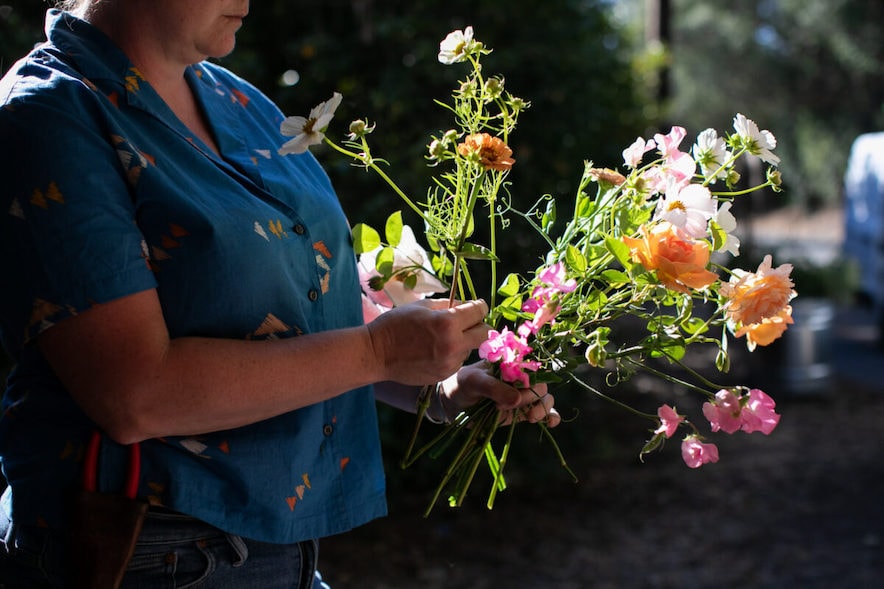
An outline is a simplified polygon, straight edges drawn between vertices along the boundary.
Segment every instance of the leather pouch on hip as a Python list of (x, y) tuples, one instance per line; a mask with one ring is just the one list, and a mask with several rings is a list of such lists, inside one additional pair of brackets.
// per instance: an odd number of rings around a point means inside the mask
[(120, 585), (128, 563), (132, 556), (148, 507), (146, 502), (135, 499), (140, 471), (140, 447), (136, 444), (128, 446), (129, 460), (125, 488), (121, 493), (106, 493), (97, 491), (97, 467), (101, 433), (95, 432), (90, 440), (84, 461), (83, 486), (73, 497), (69, 512), (69, 521), (66, 551), (68, 562), (69, 586), (75, 589), (117, 589)]

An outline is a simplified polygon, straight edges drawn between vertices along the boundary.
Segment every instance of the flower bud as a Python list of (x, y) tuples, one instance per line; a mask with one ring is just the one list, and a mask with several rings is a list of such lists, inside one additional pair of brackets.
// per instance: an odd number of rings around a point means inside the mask
[(499, 98), (503, 91), (504, 85), (502, 78), (492, 77), (485, 82), (484, 89), (488, 100), (493, 100)]
[(726, 180), (726, 184), (730, 187), (736, 186), (740, 182), (741, 176), (736, 170), (732, 169), (727, 172), (728, 174)]
[(444, 156), (446, 149), (444, 143), (441, 141), (434, 139), (428, 146), (429, 155), (430, 159), (440, 159)]
[(445, 132), (442, 138), (442, 141), (446, 146), (456, 141), (458, 137), (458, 133), (455, 129), (450, 129)]
[(603, 345), (601, 345), (597, 341), (586, 348), (585, 357), (589, 365), (597, 368), (603, 366), (607, 358), (607, 353)]
[(357, 136), (361, 136), (365, 134), (366, 130), (366, 122), (362, 119), (351, 121), (349, 128), (349, 132)]
[(458, 91), (459, 96), (463, 98), (470, 98), (475, 97), (477, 88), (476, 87), (476, 83), (473, 81), (467, 81), (462, 83)]
[(773, 191), (779, 192), (781, 189), (782, 180), (780, 171), (773, 168), (768, 168), (767, 175), (767, 179), (771, 184)]
[(372, 291), (379, 291), (383, 290), (388, 278), (378, 275), (376, 276), (371, 276), (368, 280), (368, 284)]

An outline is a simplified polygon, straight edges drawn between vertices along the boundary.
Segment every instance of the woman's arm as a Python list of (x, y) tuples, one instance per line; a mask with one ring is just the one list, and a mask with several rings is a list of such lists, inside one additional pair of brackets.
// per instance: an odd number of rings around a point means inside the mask
[(306, 335), (282, 340), (259, 341), (190, 337), (170, 339), (156, 292), (148, 290), (100, 305), (58, 323), (40, 335), (37, 342), (55, 372), (86, 413), (115, 440), (123, 444), (165, 435), (192, 435), (246, 425), (333, 397), (362, 385), (389, 380), (414, 385), (431, 384), (455, 372), (471, 352), (486, 338), (487, 327), (481, 322), (488, 308), (481, 302), (469, 302), (448, 310), (446, 301), (426, 301), (391, 311), (370, 325)]

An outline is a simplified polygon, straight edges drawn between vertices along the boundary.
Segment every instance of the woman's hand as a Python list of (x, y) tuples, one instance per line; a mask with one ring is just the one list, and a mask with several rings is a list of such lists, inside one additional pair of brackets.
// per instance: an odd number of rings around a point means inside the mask
[(381, 315), (367, 325), (375, 357), (383, 372), (383, 379), (411, 385), (424, 385), (441, 381), (458, 370), (472, 351), (485, 341), (489, 327), (482, 322), (489, 309), (483, 301), (471, 301), (449, 308), (447, 300), (428, 299), (395, 308)]
[(449, 419), (458, 413), (485, 398), (491, 399), (499, 409), (507, 413), (506, 423), (510, 420), (511, 410), (520, 409), (516, 414), (517, 418), (533, 423), (544, 422), (550, 427), (555, 427), (560, 423), (561, 417), (554, 407), (554, 396), (548, 393), (546, 383), (540, 383), (528, 388), (518, 388), (502, 381), (491, 374), (490, 368), (485, 361), (464, 366), (456, 373), (444, 380), (441, 387), (439, 403)]

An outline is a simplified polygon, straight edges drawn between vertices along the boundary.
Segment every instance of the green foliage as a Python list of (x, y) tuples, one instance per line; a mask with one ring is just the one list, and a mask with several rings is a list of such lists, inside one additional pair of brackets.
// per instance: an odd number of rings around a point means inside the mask
[[(287, 114), (302, 114), (336, 89), (345, 96), (330, 130), (330, 138), (340, 142), (350, 120), (365, 117), (378, 124), (372, 140), (374, 151), (383, 154), (396, 170), (398, 182), (420, 201), (430, 188), (424, 157), (430, 136), (442, 133), (450, 126), (450, 114), (431, 99), (448, 96), (462, 70), (440, 67), (437, 58), (439, 43), (450, 30), (472, 25), (478, 38), (502, 51), (489, 57), (495, 70), (506, 74), (506, 88), (533, 104), (521, 118), (519, 131), (509, 140), (517, 163), (509, 178), (519, 191), (511, 196), (518, 207), (534, 201), (544, 193), (573, 194), (572, 179), (580, 174), (584, 157), (596, 157), (615, 162), (621, 148), (644, 126), (632, 88), (628, 47), (609, 19), (604, 1), (550, 0), (541, 11), (525, 0), (506, 5), (453, 0), (443, 3), (426, 0), (377, 3), (336, 0), (306, 0), (293, 9), (287, 2), (252, 2), (251, 13), (238, 37), (238, 49), (223, 62), (255, 83), (275, 100)], [(330, 174), (349, 215), (377, 225), (395, 197), (371, 174), (357, 174), (346, 160), (317, 152)], [(279, 84), (285, 71), (297, 70), (301, 82), (291, 87)], [(532, 237), (514, 235), (507, 246), (524, 249)], [(513, 14), (530, 14), (532, 18), (513, 18)]]
[(799, 204), (837, 203), (851, 143), (858, 134), (884, 129), (884, 46), (881, 42), (884, 4), (879, 0), (674, 0), (671, 18), (673, 37), (670, 49), (674, 90), (668, 112), (670, 117), (694, 132), (702, 131), (701, 125), (727, 126), (733, 112), (740, 112), (757, 121), (761, 127), (776, 130), (782, 172), (787, 179), (786, 196)]

